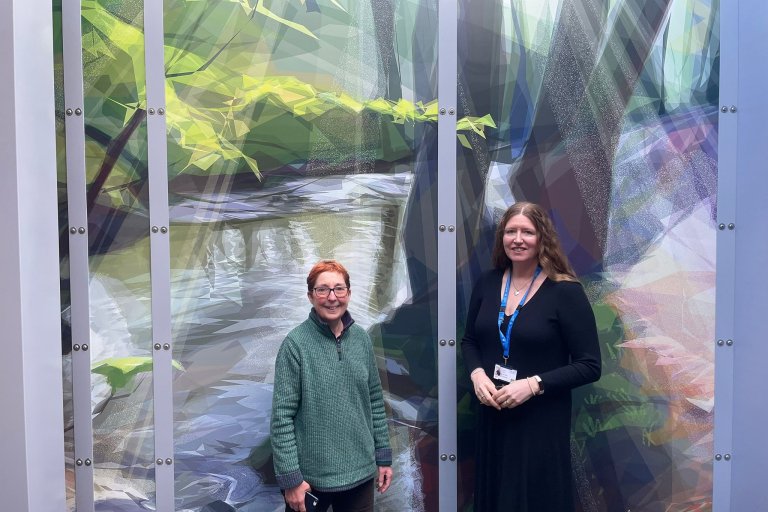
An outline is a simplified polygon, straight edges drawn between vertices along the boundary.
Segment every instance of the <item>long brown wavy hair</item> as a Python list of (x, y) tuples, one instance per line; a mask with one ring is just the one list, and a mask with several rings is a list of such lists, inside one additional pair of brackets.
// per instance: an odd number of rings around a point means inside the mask
[(506, 255), (503, 245), (503, 239), (505, 227), (511, 218), (519, 214), (524, 215), (533, 223), (538, 237), (538, 262), (546, 276), (555, 281), (577, 281), (576, 275), (562, 249), (554, 226), (548, 214), (539, 205), (529, 202), (517, 202), (506, 210), (497, 227), (492, 257), (495, 268), (500, 269), (512, 268), (512, 263)]

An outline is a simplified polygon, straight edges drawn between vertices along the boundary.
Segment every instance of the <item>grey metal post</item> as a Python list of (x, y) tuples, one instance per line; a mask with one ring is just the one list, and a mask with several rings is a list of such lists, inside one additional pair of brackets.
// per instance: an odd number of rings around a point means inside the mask
[(1, 509), (11, 511), (64, 512), (65, 501), (61, 347), (58, 250), (55, 127), (51, 3), (43, 0), (7, 0), (0, 3), (0, 93), (4, 108), (0, 117), (0, 157), (3, 185), (0, 189), (0, 217), (3, 226), (0, 250), (0, 323), (2, 327), (2, 357), (0, 364), (3, 416), (0, 449), (4, 459), (0, 469)]
[(74, 418), (75, 494), (77, 512), (94, 511), (93, 430), (91, 415), (91, 388), (89, 266), (88, 224), (85, 153), (85, 138), (81, 14), (81, 1), (62, 0), (62, 20), (67, 186), (70, 293), (71, 301), (70, 314), (73, 349), (71, 353), (73, 414)]
[(170, 235), (168, 193), (167, 147), (165, 90), (163, 2), (149, 1), (144, 4), (145, 55), (147, 91), (147, 122), (150, 213), (150, 259), (152, 306), (153, 379), (155, 438), (156, 511), (161, 512), (174, 512), (174, 468), (172, 354), (170, 294)]
[[(721, 53), (720, 138), (718, 222), (727, 224), (718, 239), (717, 321), (724, 319), (723, 330), (718, 329), (718, 338), (726, 338), (726, 348), (719, 349), (716, 361), (715, 486), (714, 510), (718, 512), (760, 510), (768, 510), (768, 489), (764, 482), (764, 469), (768, 454), (768, 444), (765, 439), (765, 426), (768, 422), (768, 399), (763, 391), (766, 387), (765, 377), (768, 360), (765, 319), (768, 302), (768, 275), (765, 270), (768, 259), (768, 200), (767, 144), (768, 136), (768, 100), (766, 96), (768, 42), (765, 37), (768, 5), (760, 0), (723, 1), (721, 9)], [(720, 242), (732, 250), (733, 258), (721, 257)], [(729, 337), (733, 343), (729, 349), (727, 344)]]
[(457, 106), (457, 0), (440, 0), (438, 7), (438, 104), (439, 108), (438, 127), (438, 237), (438, 334), (439, 462), (439, 510), (449, 512), (457, 509), (457, 457), (456, 324), (456, 251), (456, 205), (457, 201), (456, 180), (456, 128), (458, 111)]

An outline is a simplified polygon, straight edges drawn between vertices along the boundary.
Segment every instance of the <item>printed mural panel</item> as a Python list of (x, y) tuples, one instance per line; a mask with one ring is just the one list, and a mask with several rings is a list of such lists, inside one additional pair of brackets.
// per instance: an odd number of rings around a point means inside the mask
[[(150, 288), (146, 174), (146, 127), (141, 103), (145, 103), (142, 32), (142, 10), (133, 4), (82, 2), (82, 25), (85, 137), (89, 257), (91, 396), (93, 444), (94, 503), (96, 511), (138, 510), (151, 508), (155, 494), (151, 368)], [(66, 214), (66, 166), (64, 162), (63, 93), (59, 80), (57, 95), (60, 197), (62, 201), (60, 210), (62, 270), (65, 437), (68, 509), (74, 510), (74, 455), (71, 352), (73, 343), (69, 328), (68, 240)], [(61, 34), (56, 36), (57, 76), (61, 74)], [(61, 2), (54, 2), (53, 8), (59, 31)]]
[(174, 357), (183, 367), (174, 380), (176, 509), (188, 511), (220, 507), (227, 510), (271, 511), (285, 509), (272, 468), (269, 425), (275, 357), (286, 332), (305, 319), (309, 311), (305, 279), (310, 267), (321, 258), (337, 258), (351, 271), (351, 315), (372, 334), (384, 388), (395, 459), (393, 488), (377, 500), (377, 510), (437, 511), (437, 387), (435, 341), (437, 263), (432, 232), (436, 206), (436, 2), (165, 2), (165, 25)]
[[(458, 198), (464, 225), (460, 231), (458, 308), (460, 333), (473, 280), (489, 265), (495, 222), (507, 206), (518, 199), (542, 203), (552, 214), (564, 245), (592, 301), (600, 333), (604, 368), (600, 382), (575, 391), (573, 457), (579, 511), (625, 510), (674, 511), (711, 510), (714, 385), (713, 350), (714, 320), (717, 109), (719, 39), (717, 2), (545, 1), (478, 2), (460, 1), (459, 58), (459, 96), (462, 115), (489, 115), (498, 128), (488, 128), (485, 138), (468, 135), (459, 156)], [(460, 365), (460, 510), (471, 510), (473, 422), (466, 371)]]
[[(437, 1), (354, 2), (350, 1), (197, 2), (166, 0), (164, 20), (171, 232), (176, 510), (282, 510), (271, 467), (268, 426), (274, 356), (285, 333), (307, 315), (304, 276), (316, 259), (334, 256), (350, 268), (354, 296), (349, 310), (374, 338), (396, 452), (396, 485), (378, 503), (379, 510), (437, 510), (436, 242)], [(604, 359), (603, 379), (575, 393), (573, 447), (580, 510), (711, 510), (714, 296), (719, 3), (704, 1), (462, 0), (459, 4), (458, 160), (459, 256), (457, 300), (459, 337), (472, 280), (488, 265), (494, 220), (514, 199), (534, 200), (551, 209), (564, 243), (595, 307)], [(95, 497), (97, 510), (153, 510), (154, 500), (149, 253), (142, 11), (141, 2), (82, 1), (89, 225)], [(71, 388), (66, 232), (61, 236), (65, 423), (69, 509), (74, 511)], [(459, 361), (459, 510), (470, 510), (472, 490), (472, 415), (465, 372)], [(67, 229), (61, 83), (57, 91), (61, 225)]]
[(62, 14), (60, 1), (53, 1), (53, 23), (54, 31), (53, 44), (56, 123), (55, 129), (57, 164), (57, 182), (59, 230), (60, 280), (60, 292), (62, 315), (61, 325), (62, 335), (62, 367), (63, 385), (65, 468), (66, 499), (68, 510), (73, 510), (74, 506), (75, 483), (74, 478), (75, 469), (74, 439), (74, 414), (72, 396), (72, 337), (70, 319), (71, 304), (68, 259), (69, 248), (67, 200), (66, 152), (63, 64)]
[[(310, 264), (322, 257), (338, 257), (350, 268), (359, 306), (351, 310), (374, 337), (391, 415), (399, 485), (380, 502), (391, 509), (435, 510), (436, 504), (424, 496), (436, 487), (437, 406), (435, 357), (431, 349), (435, 328), (436, 261), (433, 240), (424, 235), (423, 223), (432, 221), (436, 204), (436, 5), (408, 1), (389, 6), (334, 4), (326, 8), (309, 1), (299, 12), (291, 5), (265, 7), (259, 3), (166, 2), (167, 104), (175, 352), (177, 509), (194, 510), (226, 503), (241, 510), (272, 510), (279, 501), (268, 451), (268, 424), (273, 358), (285, 332), (308, 312), (301, 283)], [(92, 334), (95, 341), (93, 386), (95, 450), (109, 460), (108, 468), (95, 463), (97, 509), (144, 510), (154, 507), (152, 460), (151, 367), (140, 340), (150, 347), (146, 150), (142, 10), (137, 3), (83, 1), (82, 5), (90, 230)], [(409, 327), (418, 316), (420, 330)]]

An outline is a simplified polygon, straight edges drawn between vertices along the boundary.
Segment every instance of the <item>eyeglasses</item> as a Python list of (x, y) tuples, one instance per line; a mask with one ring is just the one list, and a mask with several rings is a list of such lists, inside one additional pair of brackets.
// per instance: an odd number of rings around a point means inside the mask
[(329, 296), (332, 291), (337, 298), (343, 298), (347, 296), (349, 288), (342, 286), (337, 286), (333, 288), (322, 286), (313, 288), (315, 295), (320, 298), (325, 298)]

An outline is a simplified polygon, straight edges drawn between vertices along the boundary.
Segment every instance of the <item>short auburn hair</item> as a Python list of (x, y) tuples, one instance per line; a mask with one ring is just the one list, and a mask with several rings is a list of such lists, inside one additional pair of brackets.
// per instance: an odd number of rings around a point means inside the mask
[(308, 288), (308, 293), (312, 292), (319, 275), (324, 272), (337, 272), (343, 276), (346, 286), (350, 289), (350, 281), (349, 274), (345, 267), (342, 264), (335, 260), (321, 260), (314, 265), (309, 272), (306, 280)]

